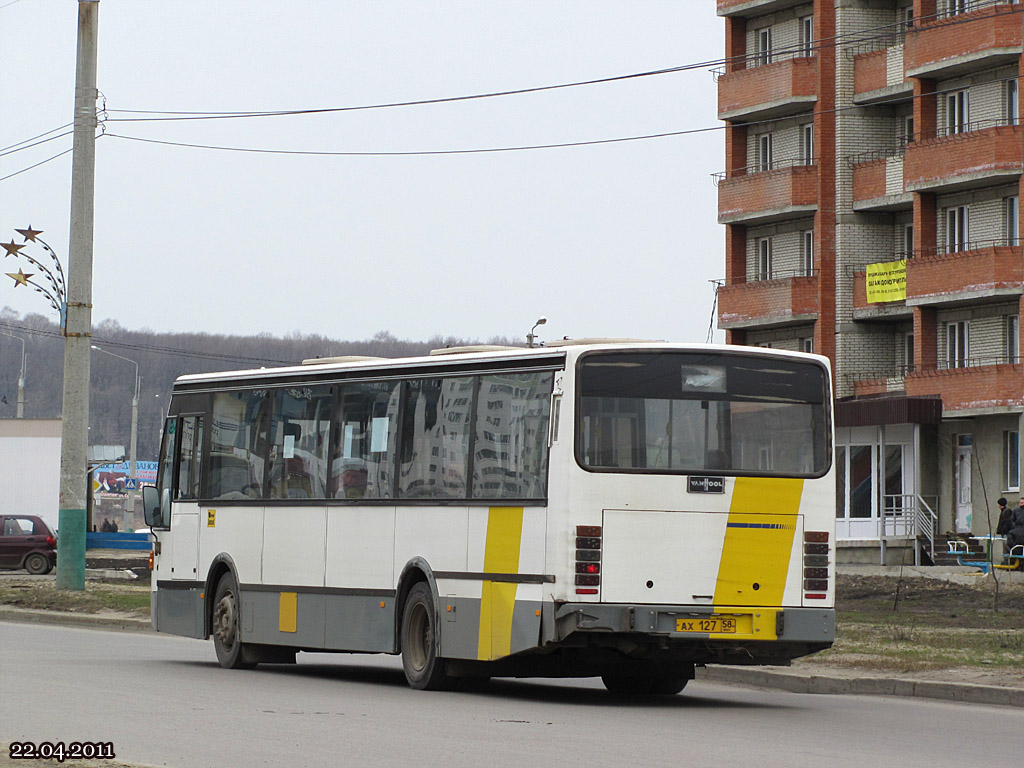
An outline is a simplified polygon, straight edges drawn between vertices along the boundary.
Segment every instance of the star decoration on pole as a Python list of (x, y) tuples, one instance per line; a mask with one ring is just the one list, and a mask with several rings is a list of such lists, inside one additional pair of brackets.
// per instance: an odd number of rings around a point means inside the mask
[(23, 244), (15, 244), (13, 241), (9, 243), (0, 243), (0, 247), (3, 247), (7, 252), (4, 257), (11, 256), (17, 257), (19, 255), (19, 251), (26, 246)]
[(27, 286), (30, 285), (30, 278), (34, 276), (34, 273), (25, 274), (22, 269), (19, 269), (18, 273), (5, 273), (15, 281), (15, 288), (19, 285), (23, 285)]
[[(14, 229), (25, 241), (21, 244), (17, 244), (12, 241), (8, 243), (0, 243), (0, 247), (6, 249), (5, 257), (10, 256), (23, 258), (37, 269), (36, 273), (26, 273), (21, 269), (16, 273), (5, 273), (15, 281), (15, 289), (20, 285), (31, 286), (35, 291), (44, 295), (51, 305), (58, 313), (62, 330), (65, 330), (67, 299), (67, 290), (63, 267), (55, 252), (46, 242), (39, 238), (43, 231), (34, 229), (30, 224), (26, 229)], [(27, 253), (20, 252), (30, 243), (41, 246), (49, 256), (53, 266), (50, 266)], [(45, 276), (45, 281), (38, 282), (31, 279), (38, 274)]]
[(16, 232), (23, 236), (25, 243), (32, 242), (37, 242), (37, 236), (43, 233), (39, 230), (35, 230), (29, 225), (27, 229), (15, 229)]

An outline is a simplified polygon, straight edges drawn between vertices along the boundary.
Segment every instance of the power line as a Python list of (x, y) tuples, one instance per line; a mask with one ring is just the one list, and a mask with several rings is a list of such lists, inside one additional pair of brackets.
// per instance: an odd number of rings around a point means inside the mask
[(47, 163), (73, 151), (73, 147), (69, 147), (69, 148), (46, 159), (15, 172), (2, 177), (0, 177), (0, 182), (7, 180), (28, 171)]
[(290, 150), (203, 144), (162, 140), (111, 133), (104, 134), (112, 138), (171, 146), (225, 151), (283, 155), (330, 156), (413, 156), (497, 153), (596, 145), (638, 141), (722, 130), (723, 126), (709, 127), (651, 134), (583, 141), (501, 147), (443, 150), (381, 151), (332, 151)]
[(32, 142), (43, 137), (69, 127), (73, 125), (73, 123), (67, 123), (63, 125), (32, 137), (8, 146), (0, 148), (0, 153), (7, 153), (8, 151), (27, 143)]
[(73, 131), (66, 131), (54, 136), (29, 143), (22, 142), (23, 146), (13, 145), (17, 148), (6, 148), (0, 151), (0, 157), (2, 157), (26, 150), (69, 135), (73, 135)]
[[(94, 342), (115, 348), (140, 350), (157, 354), (204, 359), (249, 363), (291, 365), (298, 364), (293, 360), (280, 360), (268, 358), (204, 352), (165, 346), (124, 342), (92, 336)], [(52, 330), (31, 328), (7, 323), (0, 322), (0, 328), (12, 331), (49, 338), (63, 338), (63, 332)]]
[[(107, 110), (112, 114), (158, 115), (155, 117), (109, 118), (110, 122), (145, 122), (242, 119), (336, 113), (452, 103), (534, 93), (617, 82), (726, 65), (737, 62), (756, 59), (762, 54), (754, 53), (690, 63), (675, 66), (620, 75), (548, 85), (456, 96), (362, 105), (284, 110), (226, 111), (177, 111), (118, 109)], [(902, 31), (908, 29), (905, 22), (898, 21), (891, 23), (817, 39), (810, 44), (801, 44), (773, 49), (772, 55), (781, 55), (861, 45), (879, 37), (878, 33), (888, 30)], [(943, 11), (916, 18), (915, 23), (942, 18), (947, 20), (947, 26), (969, 23), (990, 17), (992, 14), (961, 19), (947, 16)], [(1022, 13), (1020, 8), (997, 12), (1000, 14)]]

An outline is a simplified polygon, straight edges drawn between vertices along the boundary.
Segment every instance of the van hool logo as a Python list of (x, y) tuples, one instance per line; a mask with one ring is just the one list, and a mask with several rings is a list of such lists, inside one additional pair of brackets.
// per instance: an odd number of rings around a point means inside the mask
[(690, 476), (688, 479), (688, 492), (695, 493), (725, 493), (725, 481), (723, 477), (705, 476)]

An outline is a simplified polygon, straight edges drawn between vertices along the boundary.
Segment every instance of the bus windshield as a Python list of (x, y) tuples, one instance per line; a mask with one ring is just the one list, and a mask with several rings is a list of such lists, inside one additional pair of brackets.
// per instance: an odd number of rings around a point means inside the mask
[(577, 424), (577, 460), (587, 470), (656, 473), (820, 477), (830, 469), (830, 430), (826, 406), (829, 396), (827, 370), (816, 362), (715, 352), (640, 352), (591, 354), (582, 358), (579, 374), (580, 397)]

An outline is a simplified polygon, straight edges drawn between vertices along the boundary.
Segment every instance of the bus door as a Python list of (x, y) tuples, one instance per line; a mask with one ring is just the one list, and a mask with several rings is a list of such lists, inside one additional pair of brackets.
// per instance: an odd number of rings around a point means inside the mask
[(182, 416), (176, 422), (180, 431), (178, 461), (173, 492), (172, 517), (171, 524), (174, 531), (171, 559), (171, 578), (175, 580), (196, 580), (200, 578), (197, 572), (199, 549), (200, 513), (198, 502), (200, 488), (199, 484), (203, 441), (204, 418), (200, 415)]

